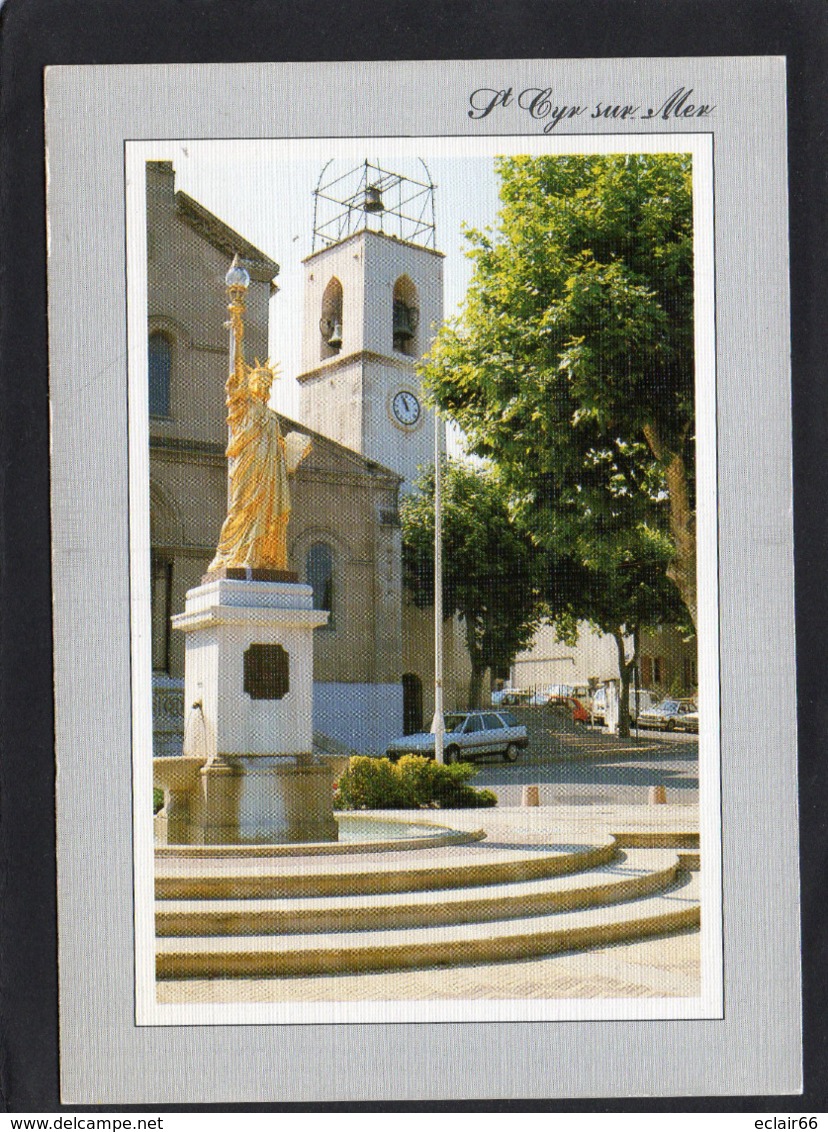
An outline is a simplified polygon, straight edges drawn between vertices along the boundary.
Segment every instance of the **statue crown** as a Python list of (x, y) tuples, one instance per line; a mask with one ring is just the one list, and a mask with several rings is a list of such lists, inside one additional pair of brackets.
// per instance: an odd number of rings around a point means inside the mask
[(278, 372), (276, 367), (268, 361), (262, 362), (257, 358), (253, 367), (250, 367), (248, 371), (248, 386), (253, 380), (263, 388), (268, 393), (274, 381), (278, 376)]

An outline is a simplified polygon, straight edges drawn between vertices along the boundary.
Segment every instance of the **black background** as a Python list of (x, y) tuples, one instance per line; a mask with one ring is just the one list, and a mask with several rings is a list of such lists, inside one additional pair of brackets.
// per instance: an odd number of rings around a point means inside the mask
[[(805, 1095), (799, 1097), (682, 1098), (428, 1103), (180, 1106), (180, 1111), (604, 1111), (825, 1112), (828, 1059), (825, 886), (828, 879), (828, 838), (825, 740), (828, 730), (828, 617), (825, 600), (828, 541), (828, 386), (825, 294), (828, 7), (820, 0), (499, 0), (482, 4), (455, 0), (350, 0), (7, 0), (0, 13), (0, 613), (0, 1105), (15, 1113), (59, 1110), (56, 933), (45, 224), (42, 72), (47, 65), (70, 64), (419, 59), (786, 55), (788, 84), (798, 688), (804, 984)], [(66, 1106), (65, 1111), (138, 1111), (134, 1106)]]

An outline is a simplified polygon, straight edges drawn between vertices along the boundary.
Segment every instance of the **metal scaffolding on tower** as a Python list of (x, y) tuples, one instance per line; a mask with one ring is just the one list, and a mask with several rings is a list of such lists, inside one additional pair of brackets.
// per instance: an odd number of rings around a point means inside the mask
[(436, 187), (424, 162), (417, 158), (424, 171), (423, 181), (385, 169), (376, 162), (365, 161), (341, 174), (334, 173), (332, 158), (324, 167), (314, 192), (313, 252), (342, 241), (358, 231), (371, 230), (410, 243), (432, 248), (436, 247), (434, 194)]

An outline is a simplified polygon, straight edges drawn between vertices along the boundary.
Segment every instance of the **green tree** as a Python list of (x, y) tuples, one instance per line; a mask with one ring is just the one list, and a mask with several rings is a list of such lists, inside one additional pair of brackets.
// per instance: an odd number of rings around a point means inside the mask
[(586, 491), (557, 484), (544, 477), (534, 491), (526, 492), (514, 507), (516, 519), (544, 549), (543, 564), (538, 576), (548, 618), (556, 625), (560, 639), (572, 644), (577, 638), (579, 622), (585, 621), (600, 632), (611, 635), (616, 643), (620, 684), (619, 735), (629, 736), (629, 687), (638, 659), (641, 628), (667, 624), (688, 628), (687, 611), (673, 582), (666, 576), (674, 555), (666, 518), (668, 502), (657, 476), (648, 489), (631, 494), (620, 480), (597, 481)]
[(502, 205), (496, 232), (468, 232), (475, 267), (462, 316), (441, 329), (422, 375), (437, 404), (465, 431), (470, 451), (492, 460), (505, 483), (523, 500), (524, 516), (532, 520), (535, 537), (551, 551), (552, 569), (560, 573), (568, 557), (573, 574), (556, 600), (564, 608), (581, 572), (591, 575), (595, 561), (612, 562), (607, 546), (619, 544), (619, 532), (637, 527), (668, 536), (662, 567), (677, 588), (694, 625), (696, 616), (692, 202), (690, 156), (657, 154), (498, 158)]
[(565, 557), (552, 558), (545, 587), (550, 600), (549, 610), (552, 618), (573, 636), (577, 631), (577, 620), (586, 619), (598, 630), (612, 636), (616, 644), (620, 684), (619, 735), (626, 738), (630, 734), (629, 696), (632, 677), (639, 658), (640, 629), (661, 624), (681, 624), (685, 612), (676, 588), (666, 576), (665, 567), (670, 560), (671, 548), (665, 533), (641, 524), (609, 532), (605, 526), (591, 529), (585, 524)]
[[(534, 570), (537, 557), (531, 538), (516, 524), (502, 486), (491, 471), (453, 460), (444, 464), (442, 485), (443, 577), (443, 607), (446, 620), (456, 614), (462, 619), (472, 668), (468, 696), (468, 707), (480, 706), (483, 678), (487, 669), (495, 671), (508, 667), (518, 652), (529, 645), (541, 618)], [(420, 475), (416, 491), (404, 499), (401, 508), (404, 584), (421, 609), (434, 604), (434, 469)]]

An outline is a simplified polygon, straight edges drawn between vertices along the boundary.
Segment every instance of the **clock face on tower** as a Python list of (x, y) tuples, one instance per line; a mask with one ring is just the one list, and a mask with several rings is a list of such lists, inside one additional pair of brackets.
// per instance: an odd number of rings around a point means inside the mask
[(395, 421), (404, 427), (411, 428), (417, 424), (421, 415), (421, 407), (417, 395), (407, 390), (398, 391), (393, 397), (391, 404), (392, 413)]

